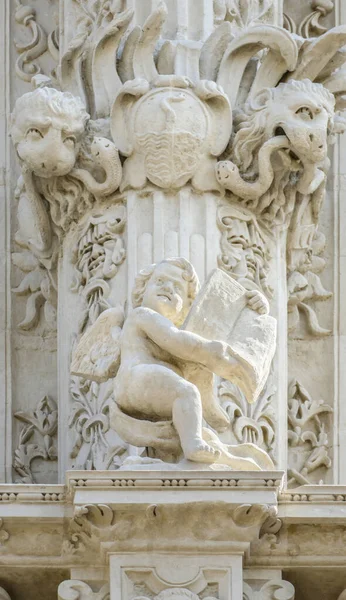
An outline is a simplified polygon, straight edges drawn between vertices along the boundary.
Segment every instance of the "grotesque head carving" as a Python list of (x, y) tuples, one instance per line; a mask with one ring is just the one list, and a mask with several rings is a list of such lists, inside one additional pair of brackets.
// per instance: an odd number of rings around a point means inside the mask
[(327, 155), (327, 146), (328, 136), (333, 128), (334, 109), (335, 101), (334, 96), (322, 85), (306, 79), (301, 81), (293, 80), (287, 83), (283, 83), (274, 88), (265, 88), (246, 104), (243, 111), (236, 117), (236, 133), (233, 146), (232, 160), (245, 172), (253, 163), (262, 144), (275, 136), (284, 136), (288, 138), (290, 151), (293, 158), (297, 158), (305, 162), (311, 162), (318, 163), (323, 162)]
[(45, 178), (53, 176), (62, 176), (68, 174), (74, 166), (79, 149), (79, 141), (89, 117), (80, 99), (73, 96), (69, 93), (58, 91), (52, 88), (44, 87), (25, 94), (17, 100), (11, 118), (11, 133), (16, 150), (19, 157), (35, 175)]

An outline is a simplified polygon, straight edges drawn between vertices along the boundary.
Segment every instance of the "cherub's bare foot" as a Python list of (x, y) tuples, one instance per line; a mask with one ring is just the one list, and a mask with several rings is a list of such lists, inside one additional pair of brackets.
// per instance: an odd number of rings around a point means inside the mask
[(208, 444), (201, 439), (200, 439), (194, 441), (193, 445), (191, 445), (185, 452), (185, 458), (192, 461), (196, 462), (207, 463), (215, 463), (220, 456), (220, 452), (214, 449)]

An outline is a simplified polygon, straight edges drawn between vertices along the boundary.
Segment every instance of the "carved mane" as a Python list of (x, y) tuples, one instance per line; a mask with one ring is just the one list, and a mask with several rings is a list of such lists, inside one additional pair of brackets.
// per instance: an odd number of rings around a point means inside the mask
[(242, 109), (236, 114), (234, 123), (235, 135), (233, 141), (231, 160), (245, 173), (254, 163), (259, 150), (263, 143), (272, 136), (274, 132), (268, 130), (268, 117), (272, 110), (273, 104), (277, 104), (282, 106), (282, 116), (285, 117), (285, 113), (291, 112), (290, 104), (292, 103), (292, 92), (300, 92), (308, 96), (317, 98), (330, 116), (331, 126), (333, 121), (335, 100), (333, 95), (321, 84), (312, 82), (307, 79), (300, 81), (293, 80), (287, 83), (281, 83), (275, 88), (266, 88), (262, 90), (253, 98), (247, 101)]

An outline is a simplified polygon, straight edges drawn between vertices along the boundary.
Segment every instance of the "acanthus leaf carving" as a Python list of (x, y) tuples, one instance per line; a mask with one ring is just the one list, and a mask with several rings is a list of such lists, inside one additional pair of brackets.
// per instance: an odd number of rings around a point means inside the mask
[[(57, 457), (56, 436), (58, 424), (58, 417), (57, 406), (54, 400), (48, 396), (44, 396), (38, 403), (35, 410), (25, 412), (21, 411), (15, 413), (14, 417), (24, 424), (19, 434), (19, 442), (14, 454), (14, 458), (13, 467), (20, 477), (21, 482), (26, 483), (36, 483), (32, 471), (32, 461), (38, 458), (48, 461), (56, 461)], [(33, 436), (35, 439), (34, 443), (32, 440)]]

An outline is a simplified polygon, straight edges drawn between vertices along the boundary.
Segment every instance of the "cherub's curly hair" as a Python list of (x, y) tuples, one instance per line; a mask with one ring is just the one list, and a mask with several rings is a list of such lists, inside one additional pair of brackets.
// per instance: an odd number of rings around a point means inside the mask
[(195, 299), (200, 288), (199, 280), (196, 272), (192, 264), (187, 259), (180, 257), (176, 258), (167, 258), (159, 263), (153, 264), (140, 271), (135, 280), (135, 283), (132, 294), (132, 304), (134, 308), (140, 307), (142, 305), (143, 299), (147, 285), (157, 266), (163, 263), (167, 263), (182, 269), (183, 273), (183, 278), (189, 283), (188, 290), (188, 295), (191, 301), (191, 302)]

